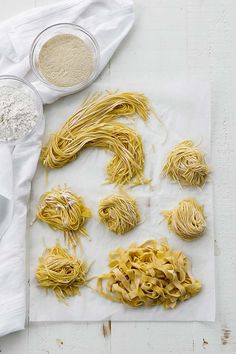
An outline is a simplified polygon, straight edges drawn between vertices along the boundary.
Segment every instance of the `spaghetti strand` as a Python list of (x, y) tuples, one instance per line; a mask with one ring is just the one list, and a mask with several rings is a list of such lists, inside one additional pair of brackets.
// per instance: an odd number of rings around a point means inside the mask
[(115, 183), (120, 185), (132, 182), (139, 184), (148, 183), (144, 176), (144, 152), (141, 138), (135, 131), (124, 124), (114, 120), (120, 117), (131, 117), (136, 115), (147, 121), (149, 116), (150, 108), (148, 100), (143, 94), (130, 92), (123, 92), (117, 93), (107, 92), (105, 95), (97, 94), (87, 98), (81, 108), (70, 118), (66, 121), (61, 130), (52, 136), (47, 146), (43, 147), (41, 158), (43, 165), (47, 168), (60, 168), (71, 161), (75, 160), (83, 149), (91, 147), (101, 148), (112, 152), (114, 156), (107, 167), (108, 182)]

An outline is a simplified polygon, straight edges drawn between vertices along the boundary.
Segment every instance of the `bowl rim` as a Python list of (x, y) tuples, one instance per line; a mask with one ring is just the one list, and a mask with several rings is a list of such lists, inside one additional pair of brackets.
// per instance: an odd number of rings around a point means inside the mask
[(36, 123), (32, 129), (27, 134), (20, 138), (16, 139), (6, 140), (1, 140), (0, 138), (0, 144), (12, 144), (16, 145), (22, 142), (28, 137), (34, 133), (43, 119), (44, 118), (43, 109), (43, 102), (41, 97), (39, 93), (35, 87), (28, 81), (24, 79), (17, 76), (11, 75), (0, 75), (0, 81), (9, 80), (20, 82), (22, 85), (28, 87), (33, 93), (35, 97), (35, 101), (38, 103), (38, 107), (36, 107), (38, 114), (38, 118)]
[[(31, 68), (36, 77), (48, 87), (59, 92), (63, 92), (70, 93), (77, 92), (89, 86), (97, 77), (99, 73), (98, 69), (100, 64), (100, 49), (97, 41), (95, 37), (87, 30), (83, 27), (73, 23), (61, 22), (63, 23), (57, 23), (49, 26), (43, 29), (35, 38), (30, 48), (29, 55), (29, 59)], [(36, 67), (34, 63), (34, 57), (35, 49), (37, 45), (40, 38), (48, 31), (54, 28), (60, 27), (63, 26), (67, 26), (73, 28), (82, 32), (90, 39), (94, 46), (95, 50), (95, 65), (93, 73), (88, 81), (84, 83), (71, 86), (67, 87), (63, 87), (57, 86), (47, 81)]]

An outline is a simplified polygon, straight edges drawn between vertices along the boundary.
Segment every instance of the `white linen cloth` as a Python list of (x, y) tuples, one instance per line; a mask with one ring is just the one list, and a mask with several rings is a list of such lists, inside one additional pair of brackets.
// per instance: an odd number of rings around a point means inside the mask
[[(70, 0), (47, 6), (33, 9), (8, 20), (0, 25), (0, 75), (13, 75), (23, 78), (27, 78), (37, 89), (44, 103), (51, 103), (65, 94), (51, 90), (37, 80), (31, 71), (29, 61), (29, 51), (35, 36), (48, 26), (61, 22), (74, 23), (83, 27), (92, 33), (98, 41), (101, 56), (100, 69), (101, 72), (122, 40), (130, 30), (134, 22), (133, 0)], [(43, 121), (36, 133), (22, 143), (15, 146), (10, 146), (6, 144), (0, 144), (1, 171), (0, 176), (0, 300), (0, 336), (24, 328), (26, 312), (25, 269), (25, 237), (27, 206), (30, 191), (31, 181), (34, 175), (41, 147), (41, 140), (44, 129)]]

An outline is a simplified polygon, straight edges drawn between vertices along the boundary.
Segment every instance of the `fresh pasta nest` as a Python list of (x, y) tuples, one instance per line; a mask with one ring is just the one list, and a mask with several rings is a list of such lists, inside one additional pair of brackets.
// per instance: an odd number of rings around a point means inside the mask
[(120, 117), (130, 117), (136, 115), (147, 121), (150, 109), (148, 100), (143, 94), (132, 92), (126, 92), (114, 93), (108, 92), (104, 95), (96, 94), (86, 100), (78, 111), (70, 118), (65, 123), (59, 132), (53, 135), (47, 146), (42, 149), (41, 159), (44, 166), (50, 168), (59, 168), (77, 158), (82, 150), (91, 147), (101, 148), (110, 151), (114, 156), (107, 167), (107, 182), (123, 185), (127, 183), (142, 184), (148, 181), (144, 178), (144, 155), (143, 146), (141, 138), (134, 130), (122, 123), (114, 120)]
[(163, 211), (162, 213), (166, 219), (170, 230), (183, 239), (191, 241), (197, 238), (203, 234), (206, 228), (206, 218), (204, 214), (204, 210), (203, 206), (198, 203), (195, 199), (189, 198), (190, 199), (185, 199), (181, 201), (178, 205), (176, 209)]
[(209, 169), (205, 161), (204, 154), (195, 146), (191, 140), (183, 140), (175, 146), (173, 150), (169, 154), (165, 165), (163, 169), (163, 174), (167, 176), (173, 180), (180, 183), (183, 186), (203, 186), (205, 183), (209, 173)]
[[(161, 305), (166, 308), (174, 308), (178, 303), (186, 300), (199, 293), (201, 289), (201, 283), (190, 274), (187, 268), (188, 260), (186, 256), (180, 251), (174, 251), (164, 239), (159, 243), (153, 240), (149, 240), (140, 245), (132, 244), (128, 249), (118, 248), (109, 254), (109, 263), (110, 271), (106, 274), (100, 275), (97, 280), (97, 290), (99, 294), (110, 300), (123, 303), (133, 307)], [(106, 284), (104, 291), (104, 283)]]
[(36, 215), (37, 219), (48, 224), (52, 228), (56, 230), (60, 230), (64, 232), (65, 241), (69, 245), (74, 247), (79, 243), (80, 239), (80, 235), (88, 236), (87, 231), (84, 225), (86, 221), (91, 215), (91, 211), (84, 204), (83, 199), (74, 194), (69, 188), (65, 187), (63, 188), (55, 188), (50, 191), (43, 194), (40, 199), (38, 206)]
[(116, 195), (112, 195), (107, 197), (100, 201), (99, 208), (99, 216), (101, 221), (107, 226), (109, 230), (113, 231), (114, 233), (122, 235), (133, 229), (138, 224), (140, 220), (140, 216), (137, 204), (135, 200), (127, 194), (118, 194)]
[(65, 248), (61, 248), (57, 242), (54, 247), (45, 249), (45, 250), (39, 260), (38, 266), (36, 272), (36, 277), (38, 281), (40, 287), (47, 289), (51, 289), (60, 301), (65, 301), (67, 297), (75, 296), (80, 294), (80, 288), (86, 284), (87, 280), (87, 275), (88, 269), (85, 262), (78, 259), (70, 254)]

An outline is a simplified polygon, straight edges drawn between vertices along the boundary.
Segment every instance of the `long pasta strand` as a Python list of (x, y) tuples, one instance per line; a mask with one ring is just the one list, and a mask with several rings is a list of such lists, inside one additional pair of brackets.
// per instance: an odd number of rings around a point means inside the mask
[(109, 92), (105, 95), (96, 94), (87, 99), (79, 110), (70, 118), (65, 123), (61, 130), (57, 133), (53, 135), (47, 146), (43, 148), (41, 158), (43, 165), (50, 168), (59, 168), (77, 158), (80, 152), (84, 149), (90, 147), (96, 147), (111, 151), (115, 155), (107, 167), (108, 182), (114, 183), (122, 185), (132, 181), (139, 184), (148, 182), (144, 177), (144, 152), (141, 138), (135, 131), (124, 124), (115, 121), (116, 118), (123, 117), (129, 117), (137, 115), (147, 122), (150, 109), (148, 99), (142, 94), (129, 92), (113, 93)]

